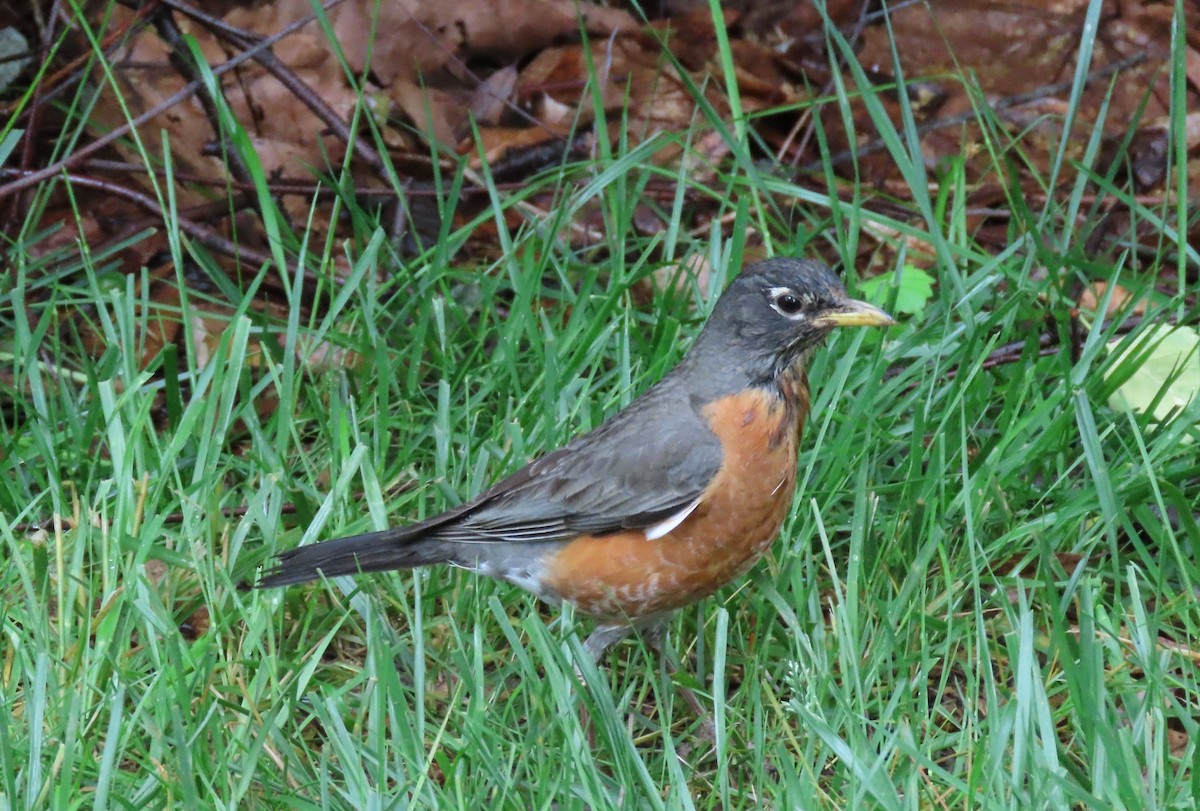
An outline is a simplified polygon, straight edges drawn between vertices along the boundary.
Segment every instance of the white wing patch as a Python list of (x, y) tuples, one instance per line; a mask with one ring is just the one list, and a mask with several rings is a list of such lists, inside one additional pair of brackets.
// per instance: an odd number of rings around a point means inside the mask
[(696, 508), (701, 500), (697, 498), (678, 512), (669, 516), (664, 520), (645, 529), (644, 533), (647, 540), (656, 540), (668, 534), (686, 519)]

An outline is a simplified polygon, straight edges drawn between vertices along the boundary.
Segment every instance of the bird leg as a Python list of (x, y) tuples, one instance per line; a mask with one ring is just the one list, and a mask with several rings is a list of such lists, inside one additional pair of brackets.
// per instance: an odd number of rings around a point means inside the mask
[(613, 645), (627, 637), (635, 629), (632, 625), (621, 623), (608, 623), (598, 625), (583, 643), (583, 648), (592, 658), (597, 665), (604, 653)]
[[(582, 644), (583, 650), (590, 655), (594, 663), (598, 666), (601, 658), (609, 648), (629, 635), (634, 630), (632, 625), (621, 623), (609, 623), (598, 625)], [(579, 705), (579, 715), (582, 728), (586, 731), (589, 746), (595, 749), (596, 743), (595, 730), (585, 703), (581, 701)], [(576, 676), (582, 686), (586, 684), (583, 674), (577, 664), (575, 670)]]
[[(673, 648), (668, 640), (665, 620), (658, 620), (642, 629), (642, 637), (648, 647), (658, 655), (665, 665), (668, 677), (680, 671), (681, 666)], [(677, 689), (700, 722), (699, 737), (710, 742), (715, 742), (715, 723), (712, 716), (700, 701), (697, 695), (689, 688), (680, 684)]]
[[(622, 623), (609, 623), (598, 625), (581, 646), (597, 664), (608, 649), (625, 638), (636, 629), (640, 631), (646, 644), (665, 664), (668, 677), (680, 671), (679, 663), (674, 651), (667, 640), (665, 619), (658, 619), (642, 625), (633, 625)], [(679, 692), (701, 723), (700, 735), (703, 739), (711, 741), (715, 739), (715, 727), (710, 714), (693, 691), (685, 686), (678, 685)], [(581, 717), (590, 731), (590, 720), (587, 716), (585, 708), (581, 708)], [(582, 674), (577, 669), (577, 675), (582, 682)]]

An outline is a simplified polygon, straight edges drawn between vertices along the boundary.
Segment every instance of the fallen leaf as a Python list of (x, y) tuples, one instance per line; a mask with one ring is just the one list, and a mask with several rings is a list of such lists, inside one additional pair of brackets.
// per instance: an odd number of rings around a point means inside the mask
[(495, 72), (479, 85), (472, 94), (470, 102), (470, 112), (477, 122), (484, 124), (498, 124), (502, 115), (509, 105), (517, 85), (518, 72), (515, 66), (509, 65)]
[[(1120, 285), (1116, 285), (1109, 300), (1107, 311), (1107, 315), (1114, 315), (1123, 312), (1133, 304), (1128, 314), (1141, 316), (1145, 314), (1147, 301), (1143, 298), (1133, 302), (1134, 296), (1128, 289)], [(1093, 312), (1097, 311), (1108, 289), (1108, 283), (1103, 281), (1095, 281), (1081, 292), (1078, 301), (1078, 305), (1081, 309)]]
[(677, 262), (666, 265), (654, 271), (653, 278), (656, 285), (663, 290), (685, 295), (691, 291), (689, 279), (693, 280), (699, 293), (707, 298), (712, 271), (708, 255), (704, 253), (692, 253)]
[[(866, 300), (881, 306), (886, 305), (891, 307), (895, 312), (915, 316), (921, 315), (932, 296), (934, 281), (934, 277), (920, 268), (906, 264), (903, 268), (887, 272), (861, 283), (860, 288)], [(896, 289), (895, 305), (890, 303), (892, 288)]]
[(1130, 363), (1138, 364), (1133, 374), (1113, 392), (1107, 403), (1115, 411), (1147, 411), (1157, 396), (1163, 392), (1152, 412), (1155, 419), (1164, 422), (1172, 418), (1200, 395), (1200, 334), (1193, 327), (1161, 324), (1148, 329), (1122, 349), (1117, 348), (1121, 342), (1110, 343), (1110, 351), (1119, 352), (1105, 372), (1106, 380)]

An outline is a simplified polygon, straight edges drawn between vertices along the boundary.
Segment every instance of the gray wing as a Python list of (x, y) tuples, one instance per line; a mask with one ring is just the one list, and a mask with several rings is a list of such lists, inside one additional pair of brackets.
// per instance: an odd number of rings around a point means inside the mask
[(602, 426), (506, 478), (478, 499), (421, 522), (301, 547), (281, 553), (279, 565), (264, 573), (256, 587), (282, 586), (326, 576), (405, 568), (454, 560), (463, 551), (459, 544), (563, 541), (582, 534), (602, 535), (623, 530), (653, 527), (695, 503), (721, 468), (721, 446), (686, 394), (665, 381)]
[(721, 444), (683, 393), (659, 390), (649, 392), (606, 423), (499, 482), (479, 499), (453, 512), (453, 519), (429, 528), (427, 536), (457, 542), (538, 542), (564, 540), (582, 534), (602, 535), (628, 529), (650, 527), (688, 507), (700, 497), (720, 469)]

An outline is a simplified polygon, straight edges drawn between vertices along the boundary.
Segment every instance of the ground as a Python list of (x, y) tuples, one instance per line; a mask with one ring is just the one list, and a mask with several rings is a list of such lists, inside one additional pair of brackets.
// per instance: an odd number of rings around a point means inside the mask
[[(1192, 808), (1197, 791), (1199, 505), (1195, 170), (1197, 62), (1193, 3), (934, 4), (881, 10), (852, 4), (581, 4), (511, 0), (482, 15), (477, 4), (293, 3), (164, 3), (21, 6), (16, 78), (0, 74), (0, 222), (4, 222), (0, 352), (0, 805), (27, 807), (941, 808)], [(672, 677), (637, 639), (591, 666), (578, 647), (591, 625), (511, 587), (447, 568), (332, 581), (267, 593), (237, 588), (281, 549), (436, 514), (614, 413), (679, 360), (726, 282), (745, 263), (772, 254), (824, 258), (852, 292), (898, 314), (898, 327), (836, 334), (812, 359), (813, 411), (799, 452), (799, 494), (767, 559), (741, 580), (672, 620), (669, 634), (686, 667)], [(691, 686), (712, 711), (712, 742), (677, 687)]]

